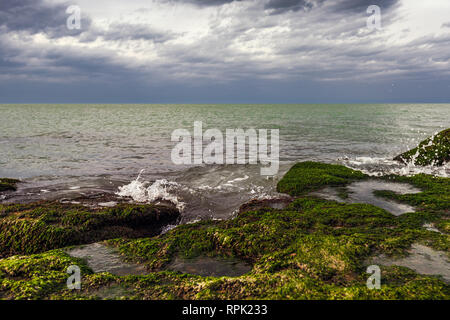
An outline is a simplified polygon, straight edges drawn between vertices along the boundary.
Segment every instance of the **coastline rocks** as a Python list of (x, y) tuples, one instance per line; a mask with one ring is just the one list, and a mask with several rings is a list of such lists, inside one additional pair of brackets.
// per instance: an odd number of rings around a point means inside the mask
[(417, 147), (399, 155), (394, 158), (393, 160), (406, 164), (410, 163), (421, 166), (434, 165), (440, 166), (450, 161), (450, 128), (440, 132), (425, 140), (420, 143)]
[[(134, 239), (118, 236), (103, 243), (117, 248), (115, 252), (128, 263), (143, 266), (148, 274), (119, 276), (110, 272), (94, 273), (93, 266), (78, 257), (92, 256), (90, 252), (74, 257), (60, 249), (37, 254), (0, 259), (0, 298), (13, 299), (193, 299), (382, 299), (449, 299), (450, 285), (443, 281), (441, 269), (432, 276), (399, 265), (380, 264), (382, 282), (380, 291), (367, 288), (366, 260), (382, 255), (394, 259), (405, 257), (416, 243), (444, 253), (450, 252), (450, 236), (448, 230), (450, 179), (427, 175), (382, 177), (378, 179), (408, 183), (422, 192), (405, 194), (384, 190), (381, 196), (417, 207), (416, 211), (396, 216), (376, 206), (362, 203), (343, 203), (305, 195), (308, 191), (336, 185), (340, 186), (367, 178), (363, 173), (341, 166), (307, 162), (295, 165), (279, 183), (279, 188), (293, 194), (292, 202), (279, 208), (273, 208), (274, 201), (251, 201), (234, 219), (200, 221), (195, 223), (180, 225), (162, 234)], [(0, 223), (10, 220), (26, 225), (8, 234), (8, 228), (0, 229), (1, 247), (6, 246), (22, 249), (29, 246), (47, 244), (56, 245), (48, 240), (59, 239), (70, 231), (69, 237), (76, 237), (77, 233), (90, 235), (112, 224), (103, 220), (108, 217), (122, 227), (124, 216), (132, 215), (128, 226), (146, 211), (152, 217), (156, 206), (117, 206), (113, 208), (94, 209), (64, 204), (46, 204), (0, 206)], [(67, 266), (77, 264), (82, 270), (82, 290), (66, 290)], [(422, 226), (431, 222), (441, 233), (427, 230)], [(224, 261), (230, 264), (218, 273), (217, 266)], [(85, 250), (98, 250), (97, 246), (86, 246)], [(35, 229), (28, 224), (40, 226)], [(140, 222), (133, 227), (143, 226)]]
[(20, 182), (20, 180), (7, 178), (0, 178), (0, 192), (5, 191), (17, 191), (16, 184)]
[(345, 185), (353, 181), (368, 178), (365, 174), (359, 171), (354, 170), (341, 165), (326, 164), (317, 162), (308, 161), (306, 162), (301, 162), (294, 165), (277, 184), (277, 191), (281, 193), (286, 193), (292, 196), (299, 196), (319, 189), (325, 186), (340, 186)]
[(243, 213), (243, 212), (259, 210), (264, 208), (275, 209), (284, 209), (291, 203), (293, 199), (289, 197), (290, 198), (284, 198), (262, 199), (253, 199), (248, 202), (247, 202), (240, 206), (238, 213)]
[(157, 235), (167, 224), (175, 224), (181, 214), (175, 208), (166, 206), (146, 205), (122, 204), (109, 208), (90, 208), (79, 205), (54, 202), (38, 202), (28, 204), (0, 205), (0, 258), (16, 254), (31, 254), (72, 245), (86, 244), (119, 237), (132, 238)]

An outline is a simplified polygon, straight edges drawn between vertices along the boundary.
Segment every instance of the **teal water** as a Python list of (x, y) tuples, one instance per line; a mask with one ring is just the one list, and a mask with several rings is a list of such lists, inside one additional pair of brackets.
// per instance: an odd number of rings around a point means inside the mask
[[(259, 177), (259, 170), (253, 166), (203, 166), (199, 168), (173, 165), (170, 154), (175, 143), (170, 141), (172, 130), (182, 127), (192, 132), (194, 121), (202, 121), (204, 128), (232, 129), (237, 128), (280, 129), (280, 175), (286, 171), (292, 162), (304, 160), (316, 160), (344, 164), (375, 173), (388, 170), (404, 170), (390, 160), (397, 154), (406, 150), (437, 131), (450, 127), (450, 104), (316, 105), (59, 105), (46, 105), (0, 105), (0, 177), (22, 178), (26, 183), (22, 188), (24, 192), (40, 195), (60, 189), (76, 191), (90, 189), (116, 191), (118, 187), (131, 181), (144, 168), (142, 179), (152, 182), (160, 178), (181, 183), (186, 193), (189, 189), (218, 192), (232, 186), (235, 194), (266, 195), (273, 191), (274, 182)], [(436, 168), (434, 174), (445, 175), (450, 173), (449, 168)], [(206, 198), (199, 206), (211, 202), (211, 198)]]

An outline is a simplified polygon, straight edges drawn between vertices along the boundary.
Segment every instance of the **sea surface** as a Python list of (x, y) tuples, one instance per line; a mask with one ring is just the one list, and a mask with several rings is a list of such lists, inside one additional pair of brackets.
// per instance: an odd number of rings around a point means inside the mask
[[(172, 202), (182, 210), (185, 223), (206, 218), (225, 219), (233, 215), (241, 204), (251, 199), (278, 197), (275, 189), (278, 179), (297, 161), (310, 160), (344, 164), (372, 175), (393, 173), (409, 175), (422, 172), (443, 176), (450, 175), (450, 167), (420, 167), (400, 165), (391, 160), (394, 156), (415, 146), (425, 138), (450, 126), (450, 104), (396, 104), (288, 105), (141, 105), (122, 104), (104, 105), (65, 105), (51, 104), (7, 105), (0, 105), (0, 176), (22, 179), (18, 192), (1, 196), (1, 202), (17, 202), (44, 199), (58, 199), (97, 193), (118, 193), (129, 196), (139, 201), (151, 201), (164, 200)], [(260, 165), (175, 165), (171, 159), (171, 152), (176, 143), (170, 140), (174, 129), (186, 129), (193, 133), (194, 121), (202, 121), (203, 129), (216, 128), (225, 133), (225, 129), (280, 129), (280, 170), (274, 177), (268, 178), (260, 175)]]

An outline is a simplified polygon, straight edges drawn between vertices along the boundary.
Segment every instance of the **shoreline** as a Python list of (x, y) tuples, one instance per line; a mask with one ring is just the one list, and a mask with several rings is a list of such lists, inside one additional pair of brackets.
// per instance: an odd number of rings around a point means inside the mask
[[(76, 260), (85, 270), (83, 280), (85, 287), (79, 294), (62, 288), (50, 294), (45, 290), (40, 293), (42, 298), (91, 298), (97, 295), (112, 294), (108, 288), (136, 288), (117, 290), (123, 295), (140, 299), (166, 299), (169, 292), (179, 291), (182, 286), (187, 290), (179, 299), (213, 298), (240, 299), (251, 298), (287, 298), (267, 287), (266, 281), (280, 281), (289, 274), (287, 284), (282, 281), (278, 285), (305, 285), (303, 278), (316, 283), (311, 287), (305, 287), (300, 295), (291, 296), (292, 299), (317, 298), (351, 298), (380, 299), (397, 297), (416, 298), (449, 299), (445, 292), (449, 286), (437, 278), (418, 274), (411, 269), (395, 266), (382, 266), (382, 274), (387, 282), (381, 292), (364, 289), (364, 265), (368, 257), (384, 253), (396, 259), (407, 254), (408, 248), (424, 241), (427, 247), (441, 257), (442, 251), (449, 252), (448, 220), (448, 204), (439, 202), (440, 194), (450, 194), (435, 188), (442, 188), (444, 183), (450, 188), (450, 179), (427, 176), (404, 177), (400, 176), (379, 177), (374, 179), (391, 183), (408, 183), (419, 188), (421, 192), (401, 194), (387, 191), (376, 195), (398, 201), (416, 204), (417, 212), (403, 214), (397, 217), (386, 211), (367, 204), (342, 203), (309, 196), (309, 192), (328, 186), (346, 186), (356, 180), (366, 181), (370, 177), (346, 167), (312, 162), (298, 163), (278, 182), (278, 190), (289, 193), (293, 198), (281, 200), (282, 205), (278, 205), (276, 200), (263, 200), (246, 203), (233, 219), (216, 221), (208, 220), (179, 225), (164, 233), (148, 238), (114, 238), (101, 243), (115, 249), (119, 254), (110, 258), (137, 266), (123, 270), (146, 270), (144, 275), (115, 275), (106, 273), (92, 273), (88, 260)], [(61, 262), (76, 259), (57, 247), (50, 251), (22, 257), (12, 256), (0, 260), (0, 269), (19, 258), (21, 263), (37, 265), (49, 259)], [(225, 268), (224, 273), (234, 276), (205, 276), (211, 271), (203, 271), (203, 275), (195, 275), (197, 267), (203, 270), (214, 270), (219, 267)], [(240, 275), (227, 270), (242, 262), (251, 265), (251, 270)], [(416, 296), (406, 296), (408, 285), (427, 284)], [(267, 292), (262, 295), (247, 285), (256, 280)], [(325, 210), (335, 217), (322, 222), (322, 217), (316, 215)], [(194, 295), (186, 294), (201, 284), (207, 287), (207, 291), (201, 290)], [(424, 225), (431, 223), (439, 229), (440, 233), (427, 230)], [(39, 296), (14, 295), (10, 298), (31, 298)], [(334, 178), (323, 184), (322, 175)], [(312, 180), (300, 179), (307, 171)], [(319, 261), (314, 253), (318, 250), (323, 253)], [(242, 284), (249, 291), (242, 296)], [(317, 229), (315, 223), (325, 223), (322, 228)], [(147, 285), (142, 285), (149, 277), (153, 280)], [(223, 291), (223, 284), (234, 289)], [(307, 247), (313, 255), (305, 255)], [(287, 243), (297, 243), (292, 249)], [(422, 199), (422, 204), (418, 204), (415, 199)], [(13, 293), (7, 290), (2, 295)], [(264, 231), (259, 236), (257, 230)]]

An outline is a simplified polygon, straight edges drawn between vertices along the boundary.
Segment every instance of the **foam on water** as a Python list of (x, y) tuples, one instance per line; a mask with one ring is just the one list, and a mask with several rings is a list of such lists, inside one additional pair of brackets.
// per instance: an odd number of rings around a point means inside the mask
[[(276, 181), (268, 180), (259, 174), (259, 167), (242, 165), (228, 166), (213, 165), (197, 167), (179, 172), (170, 178), (166, 175), (161, 177), (153, 177), (153, 184), (142, 179), (142, 170), (136, 179), (118, 188), (117, 196), (131, 197), (134, 201), (148, 203), (164, 200), (173, 203), (182, 212), (180, 224), (207, 219), (227, 219), (233, 217), (233, 213), (237, 211), (242, 204), (254, 199), (267, 199), (284, 197), (276, 192)], [(281, 177), (285, 172), (280, 172)]]
[(141, 175), (144, 171), (142, 169), (137, 178), (127, 185), (121, 186), (116, 194), (123, 197), (131, 197), (134, 201), (139, 202), (147, 202), (151, 203), (159, 200), (168, 201), (174, 204), (181, 213), (184, 209), (186, 204), (182, 201), (179, 198), (175, 193), (178, 189), (182, 188), (182, 186), (175, 182), (169, 181), (165, 179), (156, 180), (153, 184), (149, 185), (149, 182), (146, 181), (142, 182), (140, 180)]
[(417, 155), (415, 155), (408, 164), (402, 164), (389, 158), (373, 157), (357, 157), (353, 159), (346, 158), (346, 157), (338, 159), (339, 162), (353, 169), (361, 171), (370, 176), (379, 176), (393, 174), (406, 176), (410, 176), (423, 173), (425, 174), (443, 177), (450, 177), (450, 164), (445, 164), (441, 166), (432, 165), (424, 166), (419, 166), (414, 164)]

